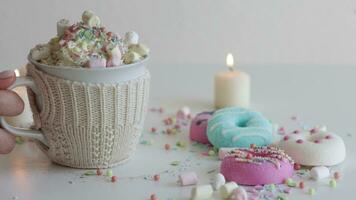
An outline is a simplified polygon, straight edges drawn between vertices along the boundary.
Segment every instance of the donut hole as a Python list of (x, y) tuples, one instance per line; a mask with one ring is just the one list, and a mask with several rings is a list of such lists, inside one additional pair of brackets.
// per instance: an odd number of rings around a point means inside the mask
[(243, 128), (249, 127), (248, 126), (248, 122), (250, 121), (246, 120), (241, 120), (237, 121), (235, 125), (238, 127)]

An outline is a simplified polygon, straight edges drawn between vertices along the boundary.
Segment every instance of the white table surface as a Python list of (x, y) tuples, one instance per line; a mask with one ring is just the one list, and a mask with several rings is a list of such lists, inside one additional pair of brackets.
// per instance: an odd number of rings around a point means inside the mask
[[(175, 135), (153, 134), (148, 132), (149, 127), (157, 127), (160, 131), (163, 126), (161, 120), (166, 116), (170, 116), (175, 113), (178, 108), (184, 105), (190, 106), (194, 113), (211, 109), (213, 101), (213, 74), (221, 68), (217, 66), (209, 65), (151, 65), (152, 78), (150, 107), (163, 107), (167, 111), (162, 114), (150, 112), (147, 117), (143, 139), (153, 141), (152, 145), (139, 145), (135, 156), (126, 164), (113, 168), (114, 175), (119, 176), (119, 182), (111, 183), (104, 177), (90, 176), (80, 177), (86, 170), (73, 169), (52, 164), (44, 154), (30, 141), (17, 146), (11, 154), (0, 156), (0, 199), (42, 200), (83, 199), (87, 200), (96, 199), (118, 199), (133, 200), (148, 199), (153, 192), (160, 200), (177, 199), (189, 199), (191, 187), (182, 187), (176, 185), (177, 175), (183, 171), (196, 171), (199, 177), (199, 184), (208, 184), (211, 177), (214, 173), (206, 173), (212, 170), (218, 170), (220, 162), (214, 157), (207, 157), (199, 154), (207, 150), (203, 147), (190, 145), (183, 149), (165, 151), (162, 146), (167, 143), (173, 146), (178, 141), (188, 141), (188, 132), (184, 131)], [(288, 195), (288, 199), (352, 199), (355, 193), (356, 167), (355, 163), (356, 143), (355, 127), (356, 117), (356, 97), (355, 93), (356, 79), (356, 67), (350, 66), (316, 66), (308, 67), (301, 65), (289, 66), (247, 66), (243, 69), (252, 75), (252, 108), (262, 112), (274, 122), (284, 126), (288, 130), (294, 130), (297, 123), (291, 120), (291, 116), (296, 115), (301, 122), (311, 126), (318, 124), (326, 125), (329, 130), (339, 133), (345, 141), (347, 148), (347, 160), (341, 165), (336, 167), (342, 174), (342, 178), (338, 183), (337, 188), (332, 189), (328, 185), (328, 180), (318, 182), (312, 181), (306, 181), (307, 188), (311, 186), (317, 189), (315, 196), (311, 197), (304, 191), (295, 189)], [(157, 182), (144, 178), (167, 170), (169, 172), (161, 174), (161, 180)], [(176, 160), (182, 161), (179, 166), (171, 166), (170, 163)], [(214, 199), (219, 199), (219, 195), (215, 194)]]

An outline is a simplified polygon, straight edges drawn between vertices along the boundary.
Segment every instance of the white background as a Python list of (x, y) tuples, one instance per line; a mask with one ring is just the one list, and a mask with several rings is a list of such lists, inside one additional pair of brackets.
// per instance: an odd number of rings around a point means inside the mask
[(241, 64), (320, 64), (351, 65), (356, 63), (356, 13), (356, 1), (348, 0), (197, 0), (191, 1), (175, 0), (108, 0), (104, 1), (94, 0), (21, 0), (0, 0), (0, 69), (7, 68), (13, 68), (23, 65), (26, 61), (26, 56), (30, 48), (40, 42), (47, 42), (56, 32), (56, 20), (66, 17), (73, 21), (78, 21), (83, 10), (92, 9), (101, 17), (103, 22), (109, 29), (121, 34), (128, 30), (136, 30), (142, 37), (142, 41), (149, 45), (152, 50), (152, 63), (167, 64), (173, 63), (190, 64), (224, 64), (226, 52), (232, 52)]

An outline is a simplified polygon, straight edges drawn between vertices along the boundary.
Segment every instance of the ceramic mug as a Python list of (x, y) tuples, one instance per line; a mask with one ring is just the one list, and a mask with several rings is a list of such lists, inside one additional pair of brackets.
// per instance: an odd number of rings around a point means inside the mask
[(8, 124), (2, 116), (0, 122), (3, 128), (16, 135), (35, 139), (51, 160), (62, 165), (78, 168), (107, 168), (127, 161), (133, 154), (140, 138), (147, 109), (149, 91), (150, 75), (146, 67), (148, 57), (139, 62), (118, 67), (90, 69), (59, 66), (50, 66), (36, 62), (29, 57), (29, 63), (27, 67), (28, 73), (27, 77), (19, 77), (9, 90), (21, 86), (27, 86), (36, 129), (26, 130), (14, 127)]

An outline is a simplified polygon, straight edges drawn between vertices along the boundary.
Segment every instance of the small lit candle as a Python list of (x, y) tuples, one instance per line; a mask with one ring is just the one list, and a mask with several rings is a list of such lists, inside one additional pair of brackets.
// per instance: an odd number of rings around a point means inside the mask
[(226, 58), (226, 64), (229, 70), (222, 72), (218, 73), (215, 77), (215, 107), (218, 108), (228, 107), (232, 106), (236, 106), (248, 108), (250, 104), (250, 76), (246, 73), (242, 71), (234, 69), (234, 60), (232, 54), (229, 53)]
[[(24, 110), (20, 115), (12, 117), (6, 117), (6, 121), (11, 125), (15, 127), (24, 128), (28, 128), (32, 126), (33, 124), (33, 118), (32, 113), (31, 111), (26, 87), (18, 87), (12, 90), (17, 93), (20, 96), (24, 103), (24, 105), (25, 103)], [(24, 71), (21, 71), (16, 69), (15, 71), (16, 77), (19, 77), (21, 75), (25, 75), (20, 73)]]

